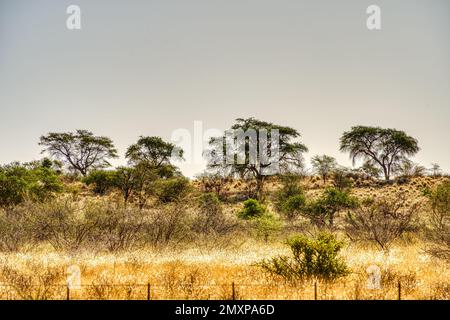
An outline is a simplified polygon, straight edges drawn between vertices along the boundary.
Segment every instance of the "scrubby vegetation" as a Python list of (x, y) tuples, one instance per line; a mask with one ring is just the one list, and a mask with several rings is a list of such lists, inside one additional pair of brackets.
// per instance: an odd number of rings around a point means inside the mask
[(429, 223), (430, 225), (427, 234), (434, 244), (428, 248), (428, 252), (435, 256), (450, 259), (450, 182), (446, 181), (432, 189), (429, 188), (425, 190), (425, 193), (429, 199), (429, 206), (431, 210), (431, 213), (429, 217)]
[[(281, 135), (284, 159), (281, 171), (267, 175), (262, 173), (267, 167), (247, 164), (231, 166), (227, 163), (215, 163), (195, 179), (184, 178), (172, 161), (173, 154), (180, 161), (183, 156), (182, 150), (158, 137), (142, 137), (126, 151), (127, 166), (108, 168), (108, 160), (118, 155), (110, 139), (82, 130), (71, 133), (52, 133), (40, 139), (44, 149), (52, 158), (25, 164), (17, 163), (0, 166), (0, 283), (6, 284), (16, 298), (52, 299), (61, 294), (53, 286), (66, 284), (63, 270), (71, 265), (79, 265), (86, 288), (79, 292), (79, 296), (99, 299), (143, 297), (132, 284), (152, 282), (157, 297), (174, 298), (230, 298), (229, 285), (234, 281), (238, 289), (234, 298), (299, 298), (298, 291), (307, 295), (312, 280), (318, 281), (325, 292), (341, 298), (394, 298), (391, 291), (400, 281), (411, 298), (449, 298), (450, 278), (450, 179), (434, 164), (429, 173), (406, 158), (418, 151), (417, 141), (401, 132), (376, 128), (356, 127), (345, 133), (341, 141), (341, 150), (349, 151), (352, 158), (365, 158), (362, 166), (355, 169), (341, 167), (331, 156), (318, 156), (313, 159), (314, 174), (308, 174), (304, 169), (301, 156), (308, 148), (294, 140), (299, 137), (298, 130), (252, 119), (238, 119), (233, 127), (243, 129), (251, 128), (278, 129)], [(383, 290), (376, 293), (365, 293), (366, 268), (375, 264), (381, 269)], [(252, 291), (245, 291), (244, 284), (255, 282), (266, 288)], [(344, 282), (353, 288), (350, 293), (340, 287)], [(372, 141), (371, 149), (363, 147), (366, 141)], [(117, 282), (124, 284), (122, 290), (112, 284)]]
[(365, 241), (371, 241), (377, 244), (381, 249), (386, 250), (392, 242), (399, 238), (407, 232), (412, 232), (417, 230), (417, 221), (420, 203), (408, 204), (404, 194), (399, 194), (396, 198), (392, 199), (382, 198), (375, 200), (373, 198), (365, 199), (357, 209), (348, 213), (346, 221), (347, 222), (346, 229), (347, 233), (351, 240), (356, 241), (360, 240)]

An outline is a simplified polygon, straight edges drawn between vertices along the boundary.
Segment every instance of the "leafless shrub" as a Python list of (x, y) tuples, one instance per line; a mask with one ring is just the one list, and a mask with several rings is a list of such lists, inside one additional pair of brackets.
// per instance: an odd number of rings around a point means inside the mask
[(163, 291), (171, 297), (175, 297), (179, 299), (204, 299), (207, 295), (207, 291), (205, 286), (206, 280), (204, 276), (198, 268), (190, 269), (186, 269), (180, 262), (176, 262), (170, 264), (168, 269), (164, 270), (159, 280), (162, 285)]
[(407, 178), (416, 177), (420, 177), (424, 176), (426, 172), (426, 168), (423, 166), (417, 163), (412, 162), (411, 160), (405, 159), (397, 165), (394, 169), (397, 175), (401, 177)]
[(147, 242), (155, 246), (160, 245), (165, 245), (171, 242), (177, 242), (188, 239), (190, 235), (191, 221), (188, 212), (189, 205), (184, 199), (167, 204), (161, 205), (149, 211), (145, 227), (146, 239)]
[(28, 270), (10, 268), (12, 267), (5, 265), (0, 270), (0, 274), (4, 281), (13, 291), (12, 293), (16, 295), (19, 299), (30, 300), (41, 300), (54, 299), (61, 295), (61, 288), (65, 288), (59, 285), (64, 275), (60, 269), (48, 267), (42, 268), (37, 265), (31, 265)]
[(450, 283), (437, 283), (432, 287), (431, 298), (431, 299), (436, 300), (449, 300), (450, 298)]
[(91, 243), (101, 246), (112, 252), (130, 249), (142, 243), (142, 233), (144, 226), (144, 210), (140, 210), (130, 207), (125, 208), (116, 206), (109, 204), (98, 204), (86, 208), (86, 219), (90, 225), (94, 227), (89, 236)]
[(113, 275), (102, 273), (95, 278), (87, 288), (87, 292), (88, 296), (96, 300), (122, 299), (126, 300), (130, 300), (135, 299), (141, 295), (142, 297), (142, 290), (139, 290), (140, 287), (135, 284), (131, 283), (121, 283), (117, 281), (117, 277)]
[(77, 207), (75, 203), (66, 199), (51, 203), (44, 204), (37, 209), (34, 214), (35, 224), (35, 238), (38, 240), (46, 240), (57, 250), (77, 250), (86, 242), (87, 238), (94, 227), (94, 223), (85, 219), (83, 210)]
[(401, 194), (393, 199), (384, 198), (375, 200), (373, 199), (367, 199), (362, 202), (359, 207), (352, 212), (349, 212), (346, 218), (346, 232), (350, 239), (356, 241), (367, 241), (376, 243), (382, 250), (387, 250), (394, 240), (398, 239), (407, 232), (416, 230), (417, 224), (417, 215), (420, 204), (417, 202), (408, 206), (405, 194)]
[(49, 242), (56, 250), (76, 250), (82, 246), (93, 226), (89, 222), (84, 219), (83, 210), (77, 207), (74, 201), (67, 199), (60, 199), (50, 202), (42, 203), (26, 202), (11, 208), (3, 209), (0, 213), (0, 250), (5, 251), (17, 251), (26, 246), (29, 247), (41, 242)]
[(231, 231), (236, 227), (237, 223), (228, 220), (225, 215), (223, 211), (222, 205), (218, 197), (213, 193), (204, 193), (200, 195), (196, 209), (197, 215), (193, 224), (193, 230), (200, 234), (215, 235), (223, 235)]
[(20, 250), (26, 245), (32, 243), (32, 234), (30, 226), (28, 222), (28, 213), (24, 207), (24, 205), (20, 205), (22, 206), (7, 208), (0, 210), (0, 251), (5, 252), (14, 252)]

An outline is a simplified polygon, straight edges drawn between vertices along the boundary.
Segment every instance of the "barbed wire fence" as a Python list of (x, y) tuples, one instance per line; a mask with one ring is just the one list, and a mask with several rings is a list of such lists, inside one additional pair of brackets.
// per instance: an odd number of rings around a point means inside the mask
[(358, 300), (373, 299), (394, 300), (401, 300), (407, 298), (408, 289), (404, 289), (400, 280), (396, 285), (378, 289), (369, 289), (356, 285), (326, 285), (315, 281), (311, 284), (299, 286), (283, 285), (234, 283), (222, 284), (206, 284), (202, 285), (196, 284), (170, 286), (164, 285), (155, 285), (151, 283), (113, 284), (81, 284), (76, 289), (67, 284), (55, 285), (29, 285), (0, 284), (0, 300), (103, 300), (175, 300), (181, 299), (190, 300), (202, 299), (209, 300), (271, 300)]

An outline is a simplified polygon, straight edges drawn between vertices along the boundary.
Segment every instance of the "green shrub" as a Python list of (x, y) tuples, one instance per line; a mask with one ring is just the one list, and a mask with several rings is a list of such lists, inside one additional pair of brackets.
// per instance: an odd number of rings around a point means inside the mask
[(240, 211), (238, 213), (238, 217), (245, 220), (254, 218), (259, 217), (264, 213), (266, 212), (266, 207), (259, 203), (258, 200), (254, 199), (249, 199), (245, 201), (244, 202), (244, 208)]
[(306, 202), (306, 198), (302, 187), (299, 182), (299, 177), (294, 175), (288, 175), (282, 177), (282, 186), (280, 190), (276, 193), (274, 202), (276, 210), (281, 214), (285, 215), (288, 219), (292, 219), (298, 216), (304, 207)]
[(290, 175), (287, 175), (281, 176), (281, 180), (282, 186), (280, 189), (276, 194), (276, 200), (275, 202), (277, 203), (286, 199), (292, 196), (303, 193), (303, 189), (300, 184), (300, 177), (297, 175), (288, 174)]
[(116, 175), (115, 171), (99, 170), (93, 170), (85, 177), (81, 180), (87, 185), (94, 185), (94, 193), (101, 195), (105, 195), (109, 191), (115, 186), (115, 179)]
[(347, 190), (351, 188), (352, 188), (353, 184), (350, 174), (345, 168), (337, 168), (339, 169), (335, 169), (332, 173), (333, 182), (333, 186), (337, 189), (341, 191)]
[(188, 193), (189, 189), (189, 179), (182, 177), (176, 177), (178, 178), (163, 179), (159, 180), (156, 184), (157, 191), (156, 193), (158, 198), (161, 203), (168, 203), (184, 197)]
[(299, 235), (288, 240), (287, 244), (290, 248), (292, 252), (292, 256), (281, 256), (262, 261), (260, 265), (265, 271), (282, 277), (286, 280), (307, 280), (312, 278), (321, 280), (330, 281), (347, 275), (349, 270), (344, 261), (339, 258), (338, 255), (343, 246), (343, 242), (337, 240), (334, 235), (327, 233), (321, 233), (318, 237), (312, 239)]
[(51, 169), (40, 165), (35, 164), (31, 167), (17, 163), (12, 164), (0, 167), (0, 206), (6, 206), (19, 204), (28, 198), (34, 200), (41, 201), (51, 197), (54, 193), (61, 192), (63, 187), (58, 175)]
[(283, 205), (281, 211), (285, 214), (288, 219), (293, 219), (297, 217), (303, 210), (305, 208), (306, 202), (306, 198), (303, 194), (299, 194), (294, 196), (289, 197)]
[(263, 237), (264, 241), (268, 242), (270, 237), (278, 233), (281, 229), (283, 225), (282, 221), (276, 217), (272, 214), (267, 212), (252, 220), (258, 236)]
[(431, 207), (434, 212), (439, 212), (443, 213), (450, 214), (450, 182), (447, 181), (438, 185), (434, 190), (428, 190), (424, 193), (429, 197)]
[(358, 203), (357, 198), (350, 195), (348, 191), (344, 191), (334, 188), (327, 188), (319, 198), (310, 202), (307, 206), (305, 210), (306, 215), (310, 218), (313, 223), (321, 227), (326, 226), (333, 227), (334, 223), (335, 215), (344, 209), (348, 209), (357, 207)]

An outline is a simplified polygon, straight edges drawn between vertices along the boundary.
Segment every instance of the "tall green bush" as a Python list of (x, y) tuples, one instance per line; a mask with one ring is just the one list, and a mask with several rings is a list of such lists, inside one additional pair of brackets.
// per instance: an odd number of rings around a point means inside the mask
[(0, 167), (0, 206), (4, 206), (15, 205), (20, 203), (27, 199), (41, 201), (51, 197), (54, 193), (61, 192), (63, 188), (63, 186), (58, 175), (50, 168), (39, 165), (28, 166), (17, 163), (12, 163), (12, 164)]
[(166, 179), (161, 179), (156, 182), (156, 187), (157, 191), (156, 194), (158, 198), (161, 203), (167, 203), (175, 201), (175, 200), (183, 198), (189, 191), (189, 179), (182, 177), (178, 177), (174, 178)]
[(281, 214), (285, 216), (290, 220), (295, 218), (301, 213), (305, 206), (306, 202), (306, 198), (303, 189), (300, 184), (298, 176), (292, 175), (287, 175), (282, 177), (282, 186), (280, 190), (275, 194), (275, 201), (274, 201), (276, 210)]
[(83, 178), (83, 182), (87, 185), (94, 185), (94, 189), (93, 189), (95, 193), (100, 195), (104, 195), (113, 188), (115, 187), (116, 183), (116, 171), (98, 170), (92, 170), (87, 176)]

